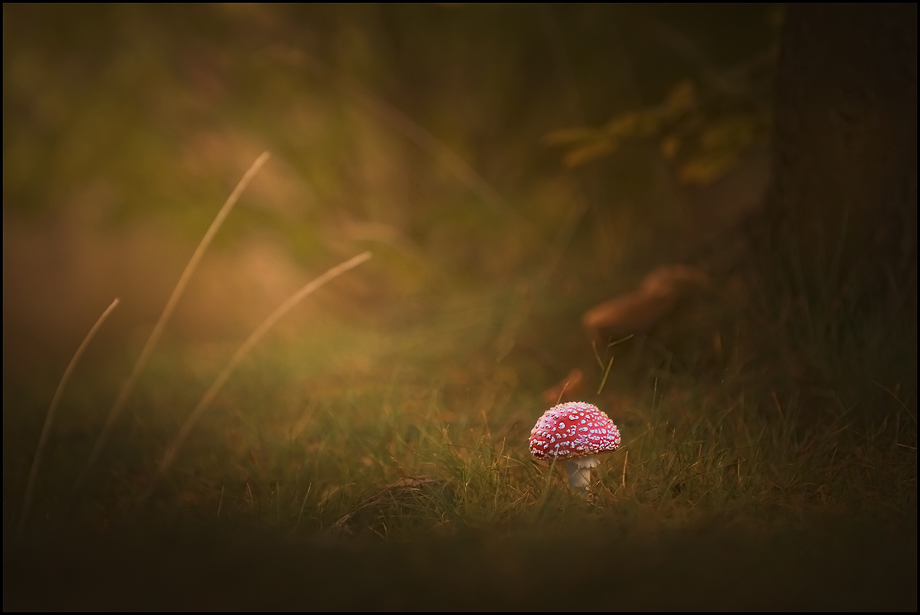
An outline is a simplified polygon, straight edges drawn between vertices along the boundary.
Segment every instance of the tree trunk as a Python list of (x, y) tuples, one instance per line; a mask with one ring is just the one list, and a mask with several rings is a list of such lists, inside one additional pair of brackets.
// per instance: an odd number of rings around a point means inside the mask
[[(767, 193), (768, 229), (773, 249), (784, 254), (786, 273), (802, 289), (826, 288), (830, 296), (856, 292), (862, 298), (912, 286), (913, 302), (916, 306), (917, 182), (917, 4), (787, 5), (778, 75), (773, 158), (773, 177)], [(833, 311), (833, 296), (824, 307)]]

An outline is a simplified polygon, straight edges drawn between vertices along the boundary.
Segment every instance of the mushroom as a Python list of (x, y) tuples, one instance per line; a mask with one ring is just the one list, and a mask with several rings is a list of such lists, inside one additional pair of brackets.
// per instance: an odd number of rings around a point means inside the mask
[(693, 288), (706, 288), (709, 284), (709, 278), (704, 272), (696, 268), (680, 264), (659, 266), (645, 277), (639, 289), (622, 294), (596, 306), (582, 316), (582, 325), (596, 338), (601, 332), (614, 337), (635, 333), (645, 333), (673, 310), (680, 298)]
[(586, 495), (591, 477), (591, 469), (600, 464), (595, 454), (614, 451), (619, 448), (621, 439), (618, 429), (606, 414), (593, 405), (585, 402), (567, 402), (555, 406), (542, 415), (533, 428), (529, 441), (529, 449), (534, 458), (541, 459), (566, 459), (570, 487)]

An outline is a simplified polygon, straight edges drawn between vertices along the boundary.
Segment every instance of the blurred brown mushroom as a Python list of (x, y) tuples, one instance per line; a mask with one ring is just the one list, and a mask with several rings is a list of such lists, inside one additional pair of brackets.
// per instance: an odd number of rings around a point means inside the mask
[(565, 378), (551, 388), (545, 390), (542, 394), (542, 400), (548, 404), (557, 404), (563, 401), (573, 400), (581, 397), (586, 388), (586, 383), (583, 372), (576, 368), (571, 370)]
[(603, 335), (619, 337), (634, 333), (645, 333), (675, 308), (680, 297), (693, 288), (702, 288), (708, 286), (709, 278), (704, 272), (694, 267), (680, 264), (659, 266), (646, 275), (639, 289), (621, 294), (587, 311), (582, 318), (582, 324), (594, 338)]

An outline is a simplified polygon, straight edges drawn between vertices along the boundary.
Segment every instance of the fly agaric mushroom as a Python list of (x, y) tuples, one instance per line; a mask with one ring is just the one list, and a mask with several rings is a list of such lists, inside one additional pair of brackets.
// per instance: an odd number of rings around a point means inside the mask
[(620, 445), (620, 434), (616, 426), (606, 414), (593, 405), (585, 402), (567, 402), (555, 406), (542, 415), (532, 430), (529, 442), (529, 450), (536, 459), (566, 459), (570, 487), (585, 494), (590, 483), (591, 469), (600, 464), (595, 454), (616, 451)]

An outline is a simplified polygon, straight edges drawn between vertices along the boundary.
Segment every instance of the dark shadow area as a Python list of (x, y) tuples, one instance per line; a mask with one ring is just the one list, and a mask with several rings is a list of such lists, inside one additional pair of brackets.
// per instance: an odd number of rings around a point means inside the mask
[(435, 538), (422, 544), (348, 544), (320, 536), (293, 543), (271, 533), (243, 533), (212, 527), (139, 537), (137, 533), (78, 539), (71, 536), (12, 539), (4, 546), (4, 610), (456, 610), (479, 609), (522, 610), (620, 610), (913, 611), (917, 604), (916, 537), (894, 533), (882, 526), (855, 525), (840, 520), (824, 521), (820, 529), (772, 531), (754, 536), (748, 531), (714, 526), (693, 528), (640, 539), (594, 525), (595, 536), (588, 541), (580, 534), (508, 538), (487, 532), (468, 532), (452, 538)]

